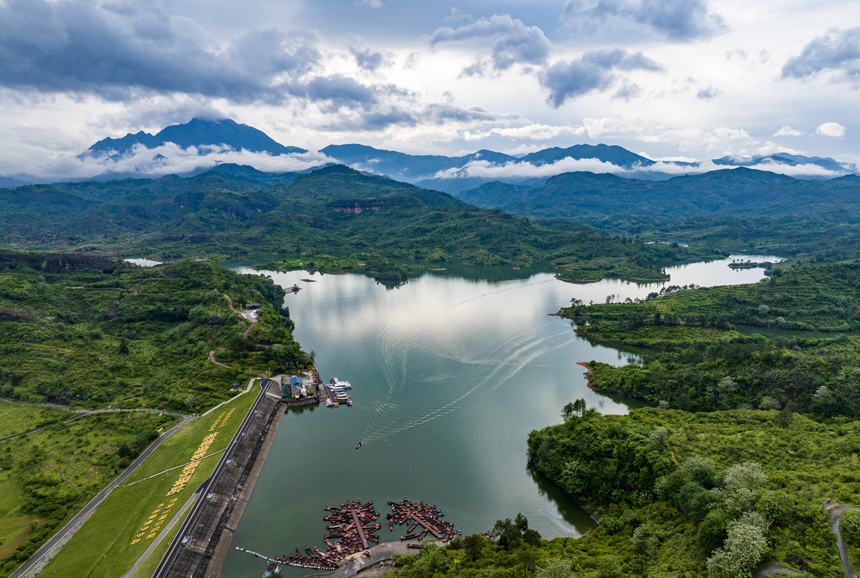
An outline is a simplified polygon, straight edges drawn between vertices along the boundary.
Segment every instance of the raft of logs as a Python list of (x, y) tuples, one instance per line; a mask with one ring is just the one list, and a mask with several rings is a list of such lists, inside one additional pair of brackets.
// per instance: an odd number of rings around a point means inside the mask
[(324, 552), (317, 548), (312, 549), (306, 546), (304, 555), (297, 549), (293, 553), (277, 559), (282, 563), (292, 566), (326, 569), (336, 569), (337, 563), (352, 554), (368, 548), (368, 541), (379, 543), (379, 537), (373, 534), (381, 528), (381, 524), (374, 522), (379, 516), (371, 501), (365, 504), (358, 500), (340, 504), (340, 507), (325, 507), (329, 514), (323, 518), (328, 524), (328, 532), (323, 539), (328, 549)]
[[(442, 520), (444, 513), (434, 505), (430, 506), (422, 501), (416, 503), (404, 497), (400, 502), (388, 502), (393, 512), (388, 515), (389, 529), (393, 531), (393, 524), (407, 525), (407, 534), (401, 537), (401, 541), (423, 538), (429, 533), (439, 540), (446, 541), (461, 533), (450, 523)], [(415, 529), (420, 526), (422, 530), (415, 533)]]
[[(339, 507), (325, 507), (328, 514), (323, 518), (328, 524), (324, 539), (326, 551), (305, 546), (303, 553), (297, 547), (294, 552), (274, 559), (280, 563), (291, 566), (327, 570), (336, 570), (338, 563), (356, 552), (367, 550), (370, 542), (379, 543), (378, 531), (383, 526), (375, 521), (379, 518), (372, 501), (364, 504), (358, 500), (345, 503), (341, 503)], [(405, 498), (399, 502), (388, 502), (392, 510), (387, 516), (388, 527), (392, 532), (395, 524), (407, 526), (407, 532), (400, 540), (419, 540), (430, 534), (439, 540), (447, 541), (461, 534), (451, 523), (442, 520), (444, 513), (439, 508), (420, 502), (413, 502)], [(421, 549), (423, 546), (416, 544), (407, 544), (409, 548)]]

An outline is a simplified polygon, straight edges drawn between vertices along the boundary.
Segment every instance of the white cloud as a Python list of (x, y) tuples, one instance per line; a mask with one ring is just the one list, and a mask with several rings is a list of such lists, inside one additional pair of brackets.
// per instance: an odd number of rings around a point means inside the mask
[(794, 129), (789, 126), (783, 126), (772, 136), (800, 136), (803, 134), (801, 131)]
[(589, 137), (593, 139), (605, 134), (639, 134), (643, 132), (643, 128), (640, 122), (623, 119), (600, 118), (602, 119), (584, 118), (583, 125), (588, 133)]
[(483, 139), (494, 135), (511, 138), (535, 140), (547, 140), (556, 138), (562, 135), (582, 135), (586, 129), (581, 126), (576, 127), (566, 126), (555, 126), (539, 124), (532, 124), (523, 127), (503, 128), (494, 128), (488, 131), (472, 132), (468, 132), (464, 133), (464, 137), (467, 141)]
[(832, 122), (828, 122), (822, 124), (817, 127), (816, 133), (823, 136), (834, 137), (841, 137), (845, 134), (846, 128), (838, 123)]
[(765, 156), (777, 153), (788, 153), (794, 155), (801, 155), (805, 151), (801, 151), (782, 146), (768, 140), (765, 145), (758, 148), (757, 152), (761, 155)]
[[(473, 161), (461, 168), (454, 168), (436, 173), (433, 177), (446, 179), (475, 177), (493, 179), (505, 179), (549, 177), (568, 172), (583, 171), (595, 173), (608, 173), (620, 176), (638, 177), (645, 173), (670, 175), (699, 174), (720, 170), (732, 170), (738, 167), (717, 165), (710, 161), (703, 162), (696, 166), (677, 165), (669, 161), (661, 160), (650, 166), (635, 166), (629, 169), (595, 159), (581, 159), (565, 158), (550, 164), (536, 165), (524, 162), (509, 162), (501, 165), (482, 160)], [(767, 162), (756, 165), (753, 169), (796, 177), (836, 177), (842, 174), (812, 164), (791, 166), (784, 164)]]
[(300, 171), (334, 161), (322, 153), (314, 152), (276, 156), (265, 153), (253, 153), (245, 150), (237, 151), (228, 147), (219, 146), (191, 147), (184, 149), (173, 143), (150, 149), (136, 144), (131, 153), (118, 158), (103, 157), (82, 157), (66, 156), (32, 172), (31, 176), (50, 181), (89, 178), (106, 173), (125, 174), (132, 173), (150, 176), (187, 173), (202, 168), (210, 168), (222, 163), (232, 163), (252, 166), (264, 172), (285, 172)]
[(750, 140), (750, 136), (745, 130), (722, 127), (709, 131), (695, 127), (690, 127), (683, 129), (669, 130), (662, 133), (658, 136), (658, 141), (671, 143), (678, 146), (680, 150), (684, 151), (701, 148), (711, 151), (724, 146), (730, 141), (741, 139)]

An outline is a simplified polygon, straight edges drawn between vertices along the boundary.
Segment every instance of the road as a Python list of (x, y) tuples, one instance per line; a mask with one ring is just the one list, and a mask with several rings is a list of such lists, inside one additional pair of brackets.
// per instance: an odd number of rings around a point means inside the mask
[(68, 418), (54, 422), (45, 425), (3, 438), (0, 438), (0, 442), (16, 438), (25, 435), (37, 432), (61, 422), (67, 423), (88, 415), (103, 413), (134, 412), (147, 412), (171, 415), (185, 419), (193, 417), (184, 414), (180, 414), (153, 409), (140, 408), (138, 409), (113, 409), (91, 410), (73, 410), (65, 406), (61, 406), (50, 404), (24, 404), (39, 406), (56, 408), (74, 412), (77, 414)]
[[(11, 578), (19, 578), (27, 572), (59, 542), (74, 534), (80, 521), (90, 515), (104, 500), (114, 488), (121, 483), (130, 475), (170, 436), (192, 420), (191, 416), (184, 415), (181, 422), (160, 436), (127, 468), (110, 484), (100, 492), (60, 530), (51, 538), (32, 556), (8, 577)], [(88, 413), (131, 411), (129, 410), (96, 410)]]

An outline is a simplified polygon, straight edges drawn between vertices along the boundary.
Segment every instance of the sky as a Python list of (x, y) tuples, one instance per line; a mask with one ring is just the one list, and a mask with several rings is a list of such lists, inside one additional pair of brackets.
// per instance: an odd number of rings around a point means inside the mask
[(78, 173), (76, 156), (100, 139), (143, 130), (151, 133), (194, 117), (227, 118), (259, 128), (281, 143), (316, 151), (329, 144), (358, 143), (415, 154), (460, 154), (486, 149), (515, 154), (582, 143), (616, 144), (655, 160), (694, 160), (786, 152), (860, 163), (860, 11), (855, 0), (774, 0), (758, 2), (731, 0), (469, 0), (449, 3), (414, 0), (173, 0), (136, 1), (118, 0), (0, 0), (0, 175)]

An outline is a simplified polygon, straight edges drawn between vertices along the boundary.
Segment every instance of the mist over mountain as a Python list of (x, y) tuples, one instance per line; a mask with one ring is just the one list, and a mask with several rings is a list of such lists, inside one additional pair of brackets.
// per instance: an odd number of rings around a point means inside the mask
[(271, 138), (262, 131), (244, 124), (237, 123), (230, 119), (210, 120), (194, 117), (189, 123), (169, 126), (154, 135), (142, 131), (135, 134), (130, 133), (121, 138), (106, 138), (97, 142), (82, 154), (97, 156), (104, 153), (121, 156), (130, 152), (135, 145), (141, 145), (151, 150), (170, 142), (186, 149), (190, 147), (225, 146), (237, 151), (244, 150), (256, 153), (268, 153), (272, 155), (303, 153), (308, 151), (298, 147), (282, 145)]
[(781, 153), (748, 157), (727, 156), (709, 161), (653, 160), (617, 145), (595, 144), (577, 144), (566, 148), (553, 147), (518, 156), (485, 149), (459, 156), (416, 155), (354, 143), (329, 145), (316, 152), (279, 143), (259, 129), (227, 119), (214, 120), (195, 118), (186, 123), (169, 126), (153, 135), (143, 131), (118, 138), (108, 137), (95, 143), (77, 157), (64, 159), (41, 175), (20, 174), (0, 176), (0, 187), (12, 187), (24, 184), (132, 178), (156, 178), (170, 174), (192, 176), (222, 164), (248, 165), (267, 173), (299, 173), (330, 164), (343, 164), (364, 172), (382, 175), (423, 187), (454, 194), (495, 182), (537, 188), (554, 176), (573, 172), (617, 175), (622, 177), (658, 181), (686, 174), (700, 174), (729, 167), (748, 167), (805, 179), (827, 179), (857, 172), (857, 166), (827, 158)]
[(857, 173), (857, 168), (854, 164), (840, 162), (831, 158), (813, 157), (791, 154), (782, 152), (769, 155), (755, 155), (751, 157), (741, 157), (741, 158), (726, 156), (713, 160), (714, 165), (742, 167), (752, 167), (773, 164), (777, 164), (791, 166), (812, 165), (820, 167), (828, 171), (848, 173)]

